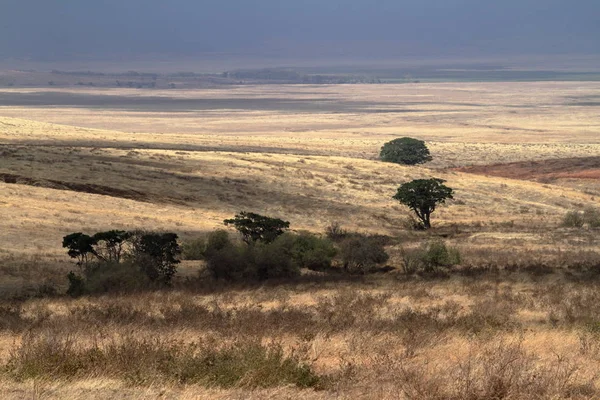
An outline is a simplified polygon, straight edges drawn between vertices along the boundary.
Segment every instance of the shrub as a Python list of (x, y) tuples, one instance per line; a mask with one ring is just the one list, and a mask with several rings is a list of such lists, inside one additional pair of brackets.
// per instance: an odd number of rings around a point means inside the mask
[(585, 223), (583, 214), (578, 211), (570, 211), (566, 213), (564, 217), (561, 225), (564, 227), (568, 227), (577, 228), (583, 227), (584, 223)]
[(206, 242), (206, 246), (204, 251), (205, 255), (224, 249), (231, 245), (231, 240), (229, 234), (226, 230), (217, 230), (208, 234)]
[(220, 248), (216, 246), (213, 251), (206, 251), (207, 269), (214, 278), (230, 281), (258, 281), (297, 277), (300, 273), (300, 268), (320, 269), (330, 267), (336, 251), (332, 243), (328, 241), (309, 234), (296, 235), (292, 234), (285, 234), (278, 237), (275, 241), (268, 243), (237, 244), (230, 242), (214, 242), (224, 246)]
[(460, 264), (461, 260), (460, 253), (456, 248), (447, 247), (443, 240), (435, 239), (421, 245), (418, 249), (411, 251), (407, 251), (403, 249), (401, 253), (404, 272), (409, 274), (421, 271), (428, 273), (437, 271), (440, 267), (444, 267), (448, 268)]
[(250, 268), (252, 264), (250, 258), (252, 255), (247, 245), (238, 245), (230, 244), (229, 246), (206, 255), (206, 259), (207, 263), (206, 267), (212, 277), (218, 280), (235, 281), (239, 281), (251, 278), (253, 274)]
[(206, 239), (203, 237), (199, 237), (187, 240), (181, 244), (181, 252), (183, 259), (188, 260), (200, 260), (204, 259), (204, 254), (206, 246)]
[(400, 164), (413, 165), (425, 163), (432, 160), (430, 153), (424, 141), (407, 137), (402, 137), (404, 138), (395, 139), (384, 144), (380, 153), (380, 157), (382, 161), (391, 162)]
[(78, 275), (71, 271), (67, 276), (69, 282), (69, 286), (66, 293), (72, 297), (79, 297), (87, 293), (87, 290), (85, 286), (85, 280), (82, 276)]
[(251, 250), (253, 254), (254, 263), (251, 267), (254, 279), (261, 280), (291, 278), (300, 275), (300, 270), (298, 266), (293, 260), (290, 253), (290, 249), (284, 241), (275, 241), (270, 243), (251, 246)]
[(187, 260), (204, 260), (207, 256), (207, 255), (221, 250), (227, 247), (231, 244), (231, 240), (229, 234), (226, 230), (215, 230), (206, 235), (189, 240), (182, 244), (182, 256)]
[(427, 268), (450, 267), (459, 264), (461, 260), (460, 258), (460, 254), (457, 249), (447, 247), (445, 243), (441, 240), (432, 240), (422, 246), (422, 260)]
[(345, 272), (362, 274), (372, 272), (378, 265), (386, 262), (390, 258), (385, 251), (382, 241), (375, 237), (370, 237), (356, 234), (351, 237), (343, 241), (340, 245), (340, 254)]
[(106, 262), (97, 263), (87, 270), (85, 274), (85, 291), (89, 293), (122, 293), (135, 291), (150, 287), (150, 279), (139, 266), (130, 261), (122, 263)]
[(337, 242), (342, 240), (346, 238), (349, 234), (347, 230), (342, 227), (340, 223), (336, 222), (334, 222), (325, 228), (325, 230), (326, 236), (330, 239)]
[(282, 251), (287, 253), (297, 268), (305, 268), (313, 270), (322, 270), (330, 268), (333, 260), (337, 253), (337, 250), (332, 241), (326, 238), (322, 238), (307, 232), (297, 234), (287, 233), (280, 236), (273, 244), (282, 247)]
[(593, 208), (589, 208), (585, 209), (583, 214), (583, 218), (585, 222), (589, 227), (594, 228), (600, 228), (600, 210)]

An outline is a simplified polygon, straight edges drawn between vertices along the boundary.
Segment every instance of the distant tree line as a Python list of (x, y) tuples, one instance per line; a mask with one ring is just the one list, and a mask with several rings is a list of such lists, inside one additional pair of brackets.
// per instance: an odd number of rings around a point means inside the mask
[(303, 74), (291, 69), (258, 69), (256, 70), (246, 70), (228, 71), (223, 73), (221, 77), (242, 81), (246, 80), (274, 82), (281, 83), (306, 84), (337, 84), (360, 83), (381, 83), (378, 79), (354, 75), (334, 75), (312, 74)]

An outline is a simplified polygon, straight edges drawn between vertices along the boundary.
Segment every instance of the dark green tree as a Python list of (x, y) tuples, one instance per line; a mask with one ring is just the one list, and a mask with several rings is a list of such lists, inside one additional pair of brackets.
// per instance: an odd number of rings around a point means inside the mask
[(109, 231), (96, 233), (93, 238), (96, 243), (96, 252), (99, 258), (100, 258), (104, 261), (120, 263), (123, 252), (123, 247), (131, 236), (132, 234), (129, 232), (117, 230), (111, 230)]
[(244, 242), (249, 243), (260, 241), (260, 242), (269, 243), (285, 232), (289, 227), (290, 223), (277, 218), (273, 218), (249, 212), (241, 212), (232, 219), (223, 220), (225, 225), (233, 225), (242, 235)]
[(98, 256), (94, 246), (98, 243), (94, 238), (80, 232), (77, 233), (74, 233), (64, 236), (62, 246), (68, 249), (68, 255), (72, 258), (77, 259), (77, 266), (82, 267), (87, 266), (91, 255)]
[(171, 233), (137, 232), (132, 238), (133, 245), (133, 258), (150, 280), (154, 282), (159, 282), (163, 284), (170, 284), (172, 278), (176, 271), (176, 267), (181, 261), (177, 258), (181, 252), (177, 239), (179, 235)]
[(395, 139), (384, 144), (381, 150), (380, 155), (381, 160), (383, 161), (401, 164), (412, 165), (421, 164), (432, 160), (430, 153), (424, 141), (407, 137), (402, 137), (404, 138)]
[(398, 189), (396, 194), (393, 198), (404, 204), (414, 211), (417, 216), (423, 224), (423, 228), (427, 229), (431, 228), (430, 217), (435, 210), (438, 204), (443, 204), (448, 199), (453, 199), (453, 190), (443, 184), (446, 181), (436, 178), (430, 179), (418, 179), (401, 185)]

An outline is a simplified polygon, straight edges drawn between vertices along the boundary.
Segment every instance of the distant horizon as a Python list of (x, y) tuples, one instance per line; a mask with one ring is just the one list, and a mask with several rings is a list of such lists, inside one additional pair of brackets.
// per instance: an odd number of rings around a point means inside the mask
[(198, 56), (185, 56), (173, 57), (165, 55), (138, 55), (134, 57), (112, 56), (95, 57), (91, 56), (70, 59), (52, 60), (35, 60), (24, 58), (0, 59), (0, 69), (48, 71), (55, 70), (80, 72), (85, 71), (111, 73), (134, 71), (154, 73), (192, 72), (197, 73), (219, 73), (232, 70), (249, 69), (309, 68), (313, 69), (326, 68), (362, 68), (366, 69), (403, 68), (440, 68), (456, 66), (474, 68), (486, 66), (519, 70), (565, 71), (572, 72), (600, 72), (600, 55), (591, 54), (547, 55), (542, 54), (520, 55), (459, 57), (455, 56), (437, 57), (414, 56), (391, 58), (343, 57), (319, 57), (291, 58), (250, 54), (218, 53), (206, 53)]

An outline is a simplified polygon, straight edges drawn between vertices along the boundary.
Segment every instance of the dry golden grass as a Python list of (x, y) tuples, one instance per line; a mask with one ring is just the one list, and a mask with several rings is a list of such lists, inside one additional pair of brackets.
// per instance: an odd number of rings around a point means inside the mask
[(533, 275), (482, 275), (477, 278), (455, 278), (439, 281), (410, 280), (405, 282), (384, 278), (348, 283), (297, 284), (205, 293), (193, 291), (98, 297), (78, 300), (54, 299), (31, 300), (17, 306), (18, 319), (5, 319), (0, 336), (0, 342), (5, 344), (0, 355), (1, 360), (15, 359), (16, 349), (47, 337), (59, 344), (68, 339), (84, 347), (103, 347), (128, 338), (190, 342), (243, 343), (247, 341), (276, 342), (298, 355), (319, 374), (335, 378), (322, 392), (292, 387), (255, 391), (235, 389), (219, 390), (156, 380), (127, 387), (107, 371), (95, 370), (74, 380), (68, 376), (40, 377), (21, 383), (4, 378), (1, 388), (11, 399), (32, 396), (37, 392), (41, 398), (62, 398), (86, 394), (95, 398), (138, 398), (163, 394), (177, 398), (245, 398), (250, 395), (259, 398), (382, 398), (386, 399), (475, 398), (566, 398), (585, 399), (598, 397), (600, 340), (598, 336), (596, 315), (598, 297), (595, 284), (571, 283), (557, 272), (540, 278)]
[(557, 226), (563, 215), (570, 209), (592, 206), (596, 203), (592, 195), (560, 186), (442, 171), (435, 171), (422, 167), (406, 167), (369, 160), (319, 156), (303, 156), (257, 153), (191, 152), (148, 150), (133, 151), (106, 149), (50, 148), (9, 146), (5, 148), (1, 173), (5, 172), (37, 180), (42, 184), (61, 187), (51, 182), (64, 182), (101, 185), (131, 193), (137, 200), (29, 186), (1, 183), (0, 203), (5, 211), (0, 248), (13, 251), (20, 250), (51, 252), (62, 251), (57, 245), (65, 234), (75, 231), (97, 231), (111, 227), (124, 229), (143, 228), (171, 230), (188, 235), (222, 226), (222, 220), (241, 210), (252, 210), (289, 219), (294, 228), (321, 232), (331, 221), (341, 221), (349, 229), (396, 235), (404, 229), (403, 221), (409, 211), (391, 198), (400, 184), (415, 178), (434, 176), (445, 179), (456, 191), (456, 200), (434, 214), (436, 225), (515, 222), (517, 230)]
[[(401, 265), (401, 247), (410, 248), (431, 237), (442, 236), (461, 250), (465, 265), (567, 265), (576, 259), (597, 266), (600, 243), (596, 230), (558, 228), (566, 211), (597, 206), (600, 187), (572, 180), (541, 183), (453, 172), (447, 167), (599, 155), (600, 149), (598, 106), (577, 104), (598, 95), (600, 83), (570, 83), (529, 83), (303, 86), (247, 86), (199, 91), (175, 91), (15, 89), (0, 91), (5, 96), (46, 95), (47, 106), (10, 106), (0, 107), (0, 174), (25, 185), (0, 182), (0, 289), (4, 295), (45, 283), (64, 290), (66, 272), (73, 267), (60, 246), (63, 235), (78, 231), (91, 233), (112, 228), (168, 230), (187, 238), (221, 226), (224, 219), (243, 209), (288, 219), (294, 228), (320, 232), (331, 222), (340, 221), (347, 229), (390, 235), (399, 242), (389, 248), (391, 266)], [(350, 282), (321, 280), (280, 286), (207, 288), (201, 282), (184, 290), (72, 300), (62, 297), (0, 303), (0, 356), (4, 364), (26, 339), (28, 331), (103, 349), (107, 342), (131, 336), (185, 341), (212, 340), (220, 344), (251, 340), (280, 343), (289, 353), (293, 348), (319, 374), (335, 377), (324, 392), (288, 387), (253, 391), (246, 388), (218, 389), (160, 381), (133, 386), (97, 369), (85, 376), (55, 378), (45, 375), (22, 382), (0, 373), (0, 392), (3, 398), (299, 398), (468, 399), (597, 398), (599, 356), (597, 283), (584, 283), (570, 270), (545, 274), (543, 267), (526, 272), (494, 274), (434, 281), (408, 280), (400, 273)], [(398, 185), (411, 179), (432, 176), (443, 178), (456, 190), (456, 200), (435, 211), (433, 233), (413, 233), (403, 227), (408, 210), (391, 199)], [(436, 161), (425, 166), (407, 167), (377, 162), (378, 150), (386, 140), (405, 135), (426, 139)], [(181, 269), (187, 277), (197, 277), (199, 264), (184, 263)], [(72, 99), (89, 103), (75, 107)]]

